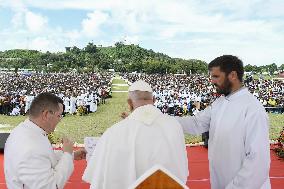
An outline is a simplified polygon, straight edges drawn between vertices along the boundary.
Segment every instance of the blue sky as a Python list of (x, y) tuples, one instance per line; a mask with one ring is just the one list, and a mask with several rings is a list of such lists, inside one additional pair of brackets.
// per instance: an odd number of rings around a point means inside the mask
[(127, 44), (138, 44), (142, 47), (166, 54), (172, 57), (188, 59), (199, 59), (209, 62), (216, 57), (225, 54), (232, 54), (241, 58), (245, 64), (264, 65), (275, 63), (279, 65), (284, 64), (284, 0), (173, 0), (50, 0), (0, 0), (0, 51), (18, 48), (40, 50), (44, 52), (48, 50), (52, 52), (65, 51), (65, 46), (76, 46), (80, 48), (85, 47), (87, 43), (92, 41), (95, 45), (111, 46), (118, 41), (123, 41)]

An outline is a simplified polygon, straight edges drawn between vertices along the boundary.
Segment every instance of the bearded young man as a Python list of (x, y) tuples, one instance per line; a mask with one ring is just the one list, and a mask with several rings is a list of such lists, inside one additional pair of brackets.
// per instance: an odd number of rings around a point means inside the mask
[(210, 173), (211, 189), (271, 189), (269, 177), (270, 161), (269, 130), (268, 117), (263, 106), (242, 84), (244, 71), (242, 62), (238, 57), (230, 55), (223, 55), (215, 59), (209, 63), (209, 69), (212, 81), (216, 88), (218, 93), (224, 94), (211, 104), (211, 106), (200, 112), (194, 116), (182, 117), (176, 118), (183, 127), (184, 132), (197, 135), (209, 131), (208, 154)]

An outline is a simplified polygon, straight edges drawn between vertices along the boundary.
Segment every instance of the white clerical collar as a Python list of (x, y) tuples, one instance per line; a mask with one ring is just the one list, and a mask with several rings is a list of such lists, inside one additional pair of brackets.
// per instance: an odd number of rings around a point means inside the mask
[(26, 125), (31, 128), (37, 132), (38, 132), (43, 135), (46, 136), (47, 136), (46, 130), (45, 132), (41, 127), (40, 127), (33, 122), (32, 122), (29, 118), (25, 120), (24, 123)]
[(130, 119), (136, 120), (141, 122), (147, 125), (151, 125), (155, 120), (161, 113), (161, 111), (152, 105), (150, 104), (148, 105), (141, 106), (135, 109), (128, 117)]
[(230, 100), (231, 100), (235, 97), (240, 95), (241, 94), (245, 91), (247, 91), (247, 88), (243, 86), (244, 87), (242, 87), (239, 89), (233, 92), (226, 96), (225, 95), (225, 99)]

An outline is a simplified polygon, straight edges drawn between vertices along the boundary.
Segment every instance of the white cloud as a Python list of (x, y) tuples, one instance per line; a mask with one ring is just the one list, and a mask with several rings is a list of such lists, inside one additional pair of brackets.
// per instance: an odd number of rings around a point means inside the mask
[(65, 35), (68, 39), (69, 37), (69, 42), (68, 46), (72, 46), (77, 43), (77, 42), (80, 38), (81, 35), (79, 31), (75, 30), (71, 31), (67, 31)]
[(79, 46), (80, 40), (79, 41), (81, 34), (77, 31), (70, 31), (66, 32), (59, 27), (57, 28), (52, 28), (46, 27), (46, 29), (39, 32), (31, 32), (25, 28), (21, 29), (13, 30), (0, 31), (0, 39), (1, 43), (0, 50), (15, 49), (19, 48), (20, 49), (29, 49), (54, 52), (65, 51), (65, 46), (72, 46), (76, 45)]
[(121, 22), (118, 23), (122, 23), (124, 24), (120, 24), (126, 29), (124, 30), (131, 34), (132, 33), (139, 33), (137, 32), (141, 31), (138, 21), (138, 17), (137, 12), (133, 11), (129, 11), (128, 13), (127, 11), (125, 15), (124, 13), (124, 18), (123, 20), (125, 21)]
[(3, 0), (3, 3), (1, 3), (1, 6), (5, 7), (9, 7), (14, 10), (21, 11), (22, 11), (26, 10), (26, 6), (23, 0)]
[[(282, 0), (267, 0), (263, 2), (263, 6), (261, 7), (259, 7), (259, 11), (255, 14), (263, 18), (270, 17), (283, 17), (284, 15), (283, 6), (284, 8), (284, 1)], [(265, 7), (263, 10), (262, 7)]]
[[(1, 50), (18, 49), (26, 49), (27, 47), (27, 41), (24, 37), (22, 40), (17, 39), (19, 38), (17, 37), (12, 38), (10, 34), (7, 34), (3, 36), (1, 32), (0, 42), (1, 41), (2, 41), (1, 46), (2, 47)], [(5, 39), (9, 39), (10, 40), (5, 40)], [(3, 48), (4, 47), (6, 48)]]
[(44, 37), (37, 37), (35, 38), (31, 41), (29, 45), (30, 47), (30, 49), (46, 51), (56, 51), (56, 49), (61, 48), (63, 47), (59, 47), (54, 40)]
[(14, 29), (24, 29), (25, 26), (29, 31), (34, 32), (38, 32), (47, 27), (48, 19), (48, 18), (41, 15), (42, 14), (37, 14), (33, 12), (28, 10), (27, 6), (23, 0), (13, 0), (9, 1), (4, 1), (6, 7), (10, 7), (14, 15), (12, 16), (11, 23)]
[(226, 54), (232, 54), (238, 56), (242, 59), (245, 65), (249, 64), (254, 65), (263, 65), (270, 64), (274, 62), (279, 65), (283, 64), (283, 55), (284, 47), (272, 48), (270, 43), (266, 43), (266, 41), (256, 41), (248, 39), (235, 38), (228, 36), (224, 36), (223, 35), (224, 39), (217, 37), (213, 39), (210, 37), (201, 37), (197, 39), (188, 40), (184, 41), (170, 41), (165, 45), (164, 49), (159, 49), (160, 52), (166, 53), (173, 57), (181, 57), (187, 59), (192, 59), (190, 58), (205, 60), (203, 61), (209, 62), (216, 57)]
[(133, 44), (138, 45), (140, 41), (139, 38), (139, 36), (126, 36), (124, 40), (125, 42), (125, 44)]
[(12, 17), (11, 22), (12, 26), (17, 29), (18, 29), (24, 26), (24, 15), (26, 10), (27, 10), (23, 2), (24, 1), (18, 0), (12, 0), (7, 2), (3, 1), (3, 4), (1, 3), (2, 6), (7, 5), (5, 6), (9, 6), (12, 10), (14, 14)]
[(11, 22), (12, 26), (15, 28), (19, 28), (23, 26), (24, 24), (24, 18), (23, 20), (24, 16), (24, 13), (22, 12), (16, 12), (13, 16)]
[(27, 27), (29, 31), (35, 32), (39, 32), (46, 28), (48, 21), (47, 17), (41, 16), (40, 14), (36, 14), (30, 11), (27, 11), (25, 15), (25, 22)]
[[(87, 43), (88, 41), (95, 40), (94, 44), (108, 44), (119, 41), (118, 39), (125, 39), (127, 43), (142, 44), (146, 47), (175, 57), (192, 58), (197, 58), (209, 61), (222, 54), (236, 54), (243, 58), (245, 63), (256, 64), (268, 64), (271, 60), (275, 60), (277, 64), (284, 64), (284, 59), (283, 50), (284, 38), (283, 34), (284, 28), (284, 10), (283, 12), (284, 1), (280, 0), (240, 0), (236, 1), (222, 0), (215, 1), (207, 0), (200, 1), (192, 0), (147, 0), (143, 1), (139, 0), (59, 0), (26, 0), (4, 0), (0, 7), (10, 7), (15, 13), (11, 21), (13, 27), (4, 29), (11, 33), (10, 38), (4, 38), (13, 42), (16, 47), (19, 43), (13, 38), (20, 39), (29, 36), (31, 40), (36, 39), (37, 43), (42, 39), (41, 47), (45, 48), (49, 46), (55, 51), (55, 47), (62, 50), (66, 46), (70, 46)], [(52, 28), (47, 16), (42, 15), (41, 9), (44, 9), (46, 14), (50, 10), (82, 10), (86, 12), (86, 18), (81, 21), (80, 27), (74, 28), (70, 31), (65, 28)], [(6, 48), (13, 46), (11, 42)], [(4, 30), (0, 30), (1, 34)], [(45, 40), (49, 40), (50, 44)]]
[(102, 12), (98, 11), (95, 11), (91, 13), (88, 13), (87, 18), (82, 21), (82, 32), (88, 36), (93, 37), (95, 37), (99, 35), (101, 31), (100, 32), (100, 27), (106, 22), (109, 16), (106, 14)]

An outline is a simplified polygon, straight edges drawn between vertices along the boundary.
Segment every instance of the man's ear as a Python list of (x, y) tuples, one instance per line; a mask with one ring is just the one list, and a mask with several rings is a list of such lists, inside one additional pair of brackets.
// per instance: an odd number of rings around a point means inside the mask
[(127, 101), (127, 102), (129, 106), (129, 110), (132, 112), (134, 109), (132, 100), (128, 98)]
[(48, 120), (49, 112), (46, 110), (44, 110), (41, 114), (42, 121), (43, 120)]
[(153, 98), (153, 105), (156, 101), (156, 99), (154, 95)]
[(228, 77), (230, 81), (234, 81), (239, 80), (238, 77), (237, 72), (236, 71), (232, 71), (229, 75), (229, 77)]

